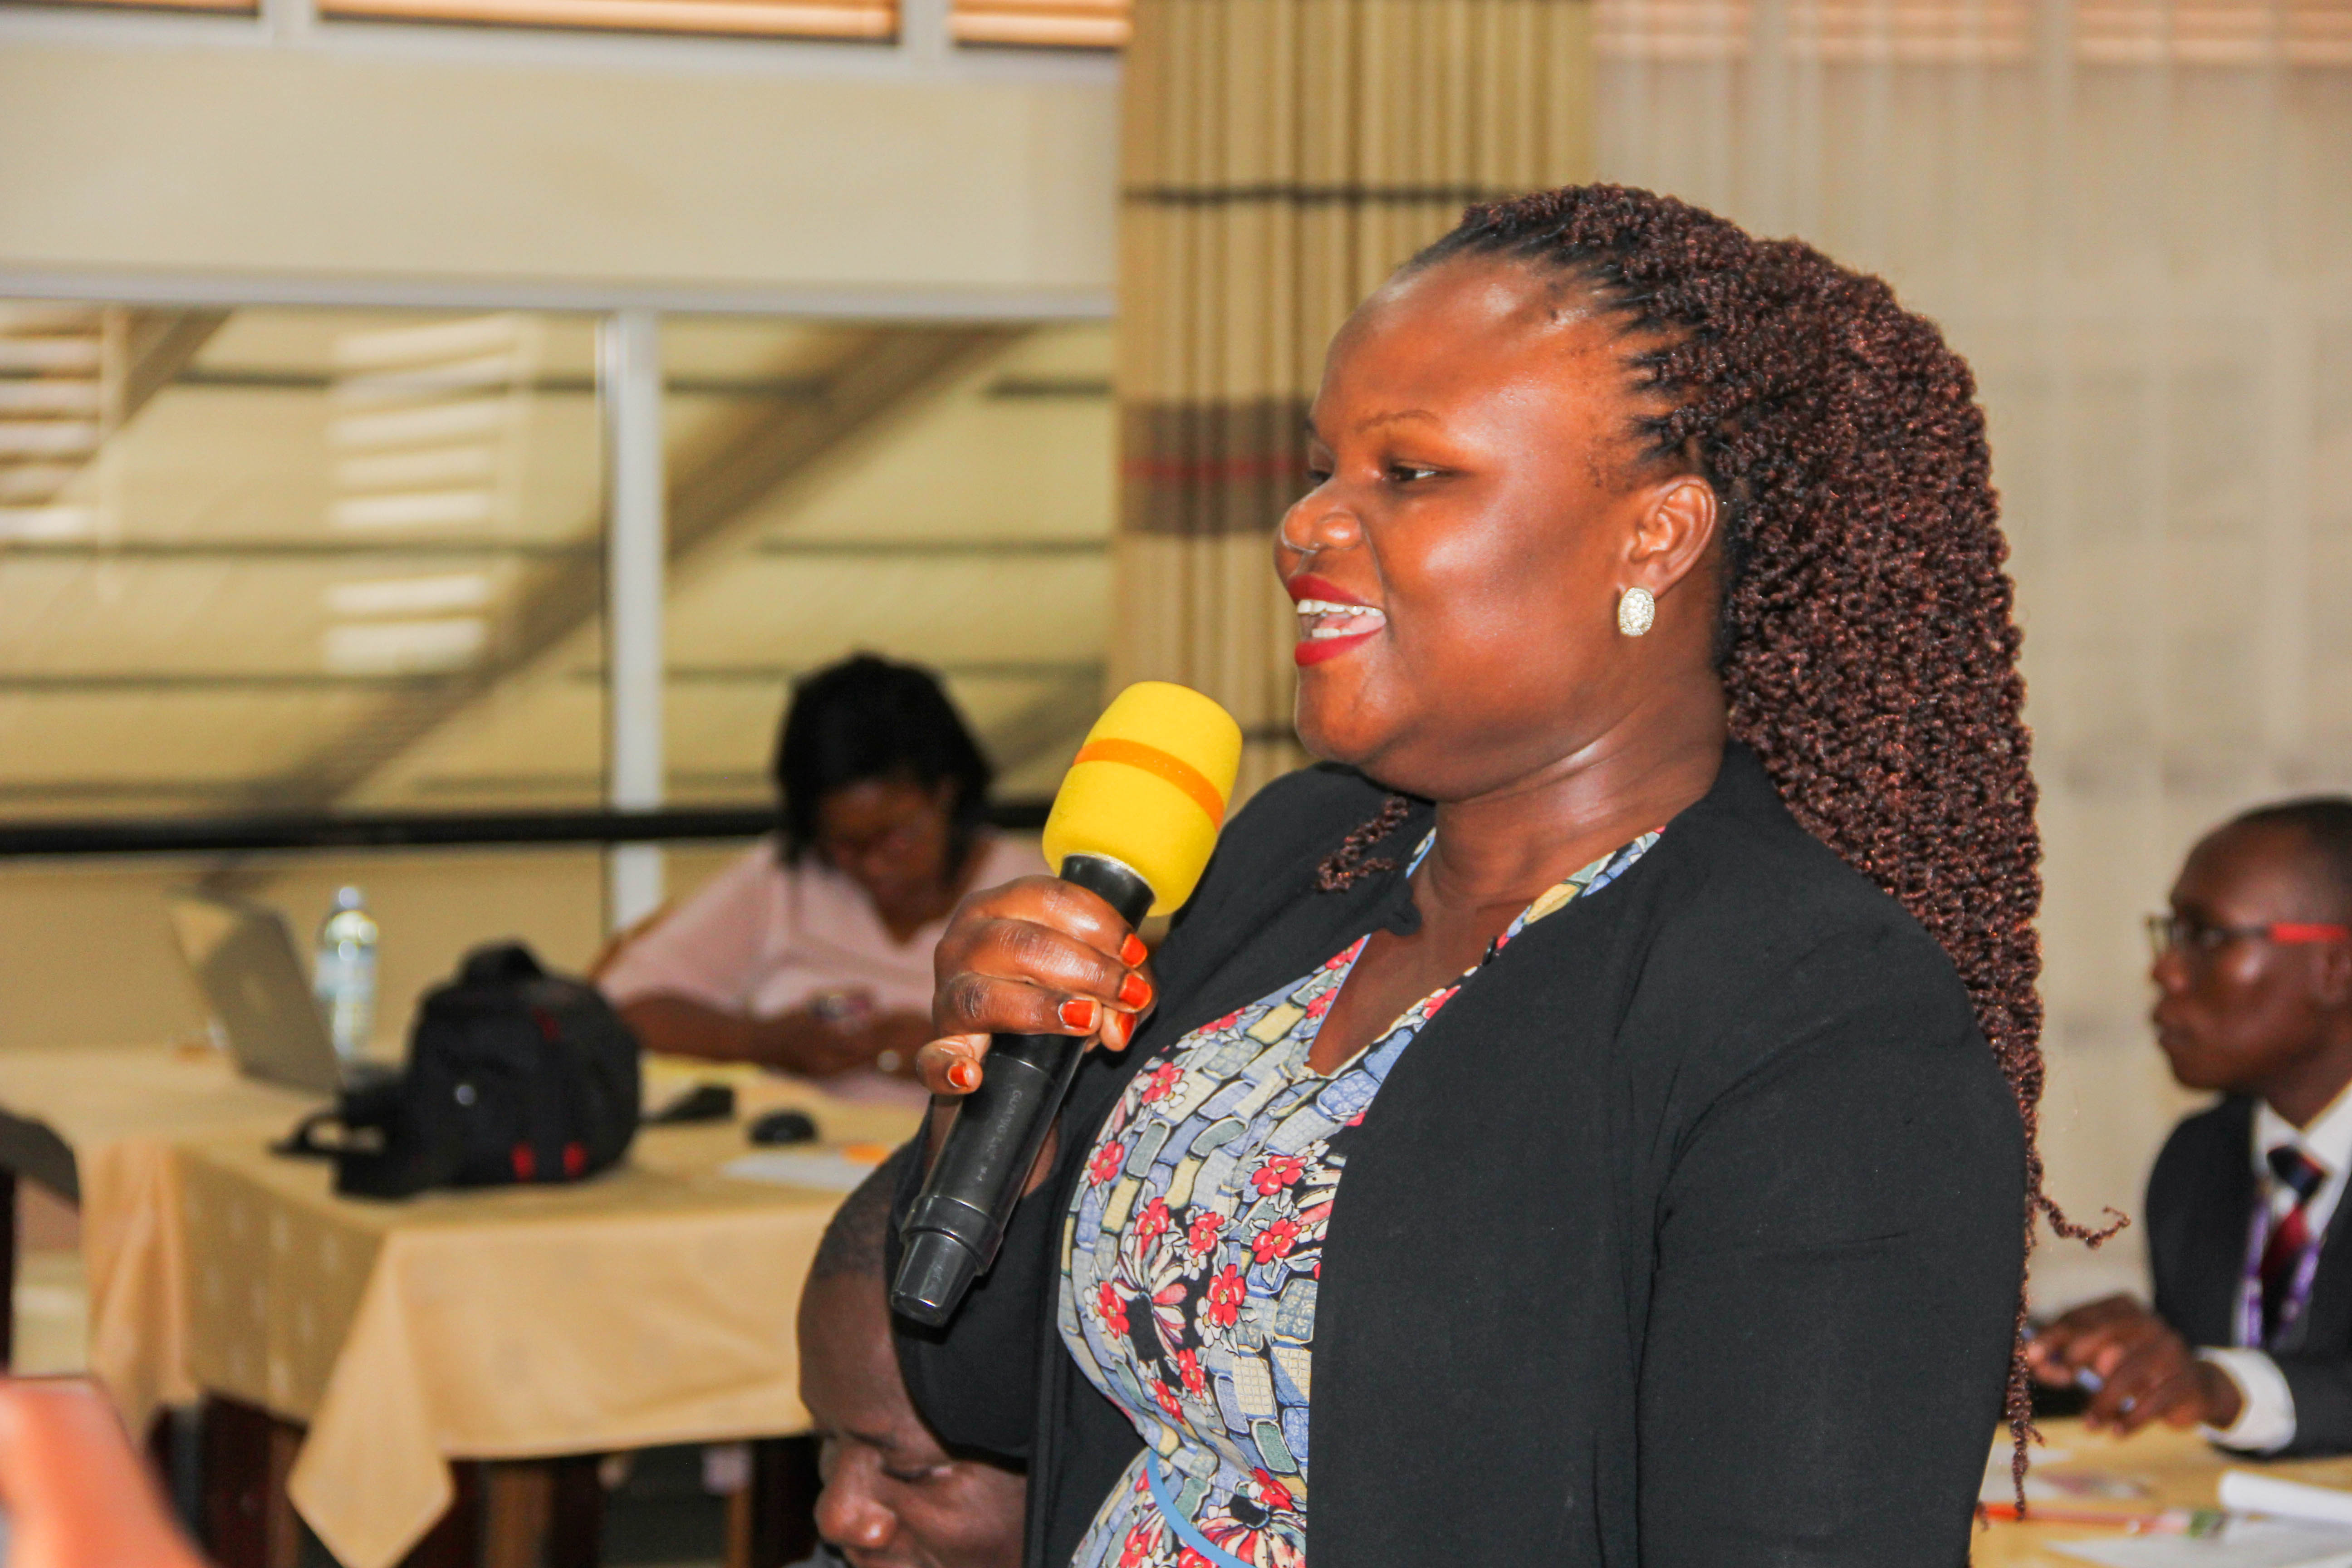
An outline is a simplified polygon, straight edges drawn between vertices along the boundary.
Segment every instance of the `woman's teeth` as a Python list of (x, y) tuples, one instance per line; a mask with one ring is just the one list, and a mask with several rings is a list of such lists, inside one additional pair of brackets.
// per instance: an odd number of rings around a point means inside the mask
[(1374, 631), (1385, 624), (1385, 613), (1370, 605), (1307, 598), (1296, 601), (1296, 610), (1300, 619), (1302, 639), (1321, 640), (1361, 635)]

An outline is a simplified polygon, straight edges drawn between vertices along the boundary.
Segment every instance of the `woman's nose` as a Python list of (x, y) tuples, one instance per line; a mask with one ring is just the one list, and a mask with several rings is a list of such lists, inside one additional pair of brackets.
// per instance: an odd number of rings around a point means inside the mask
[(1361, 539), (1362, 525), (1352, 510), (1334, 497), (1325, 494), (1328, 485), (1301, 499), (1286, 512), (1278, 532), (1279, 543), (1290, 552), (1300, 554), (1345, 547)]
[(827, 1541), (845, 1548), (873, 1551), (887, 1545), (897, 1528), (896, 1515), (874, 1495), (870, 1467), (852, 1463), (837, 1467), (819, 1495), (814, 1512), (819, 1533)]

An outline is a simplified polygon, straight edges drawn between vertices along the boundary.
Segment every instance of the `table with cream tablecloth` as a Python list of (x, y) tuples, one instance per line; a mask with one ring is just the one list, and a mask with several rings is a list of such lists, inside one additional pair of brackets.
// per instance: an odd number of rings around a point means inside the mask
[[(2092, 1433), (2077, 1419), (2042, 1422), (2043, 1448), (2035, 1461), (2030, 1505), (2052, 1512), (2102, 1514), (2126, 1519), (2167, 1509), (2216, 1509), (2221, 1476), (2229, 1468), (2249, 1468), (2318, 1485), (2352, 1489), (2352, 1458), (2265, 1462), (2216, 1450), (2191, 1432), (2158, 1426), (2125, 1440)], [(2082, 1561), (2052, 1550), (2060, 1542), (2116, 1539), (2126, 1532), (2120, 1527), (2079, 1522), (2003, 1522), (1978, 1531), (1971, 1553), (1972, 1568), (2086, 1568)], [(1993, 1468), (2006, 1473), (2008, 1448), (2005, 1432), (1995, 1447)]]
[[(741, 1121), (644, 1130), (624, 1165), (582, 1184), (435, 1193), (392, 1204), (334, 1197), (328, 1165), (274, 1155), (249, 1134), (190, 1138), (180, 1144), (180, 1208), (188, 1268), (187, 1371), (195, 1384), (307, 1427), (287, 1486), (296, 1508), (347, 1568), (386, 1568), (425, 1533), (454, 1496), (447, 1460), (546, 1457), (786, 1434), (804, 1429), (793, 1322), (803, 1279), (841, 1191), (746, 1180), (721, 1170), (751, 1152)], [(872, 1162), (914, 1129), (914, 1110), (846, 1102), (773, 1080), (745, 1094), (761, 1109), (793, 1102), (812, 1114), (828, 1141), (855, 1140), (854, 1161)]]
[(159, 1405), (192, 1402), (197, 1392), (186, 1374), (184, 1336), (186, 1264), (178, 1220), (176, 1141), (185, 1136), (232, 1133), (256, 1142), (282, 1134), (322, 1101), (318, 1096), (241, 1077), (224, 1053), (206, 1045), (16, 1049), (0, 1053), (0, 1134), (10, 1167), (79, 1204), (81, 1247), (89, 1300), (89, 1364), (135, 1432), (144, 1432)]

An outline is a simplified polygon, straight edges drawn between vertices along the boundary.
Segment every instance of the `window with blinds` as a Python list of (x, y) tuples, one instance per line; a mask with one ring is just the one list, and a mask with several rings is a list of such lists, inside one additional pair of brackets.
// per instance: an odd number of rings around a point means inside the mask
[[(2032, 0), (1796, 0), (1770, 8), (1750, 0), (1597, 0), (1598, 48), (1606, 57), (1655, 60), (1703, 60), (1743, 58), (1756, 47), (1778, 48), (1790, 58), (1828, 62), (1984, 63), (2023, 61), (2032, 56), (2048, 13)], [(2352, 0), (2076, 0), (2070, 21), (2076, 57), (2089, 64), (2352, 65)]]
[(1127, 44), (1129, 34), (1129, 0), (950, 0), (950, 35), (959, 43), (1118, 49)]
[(709, 35), (882, 40), (897, 37), (898, 0), (320, 0), (320, 14), (331, 17)]
[[(37, 0), (37, 4), (78, 10), (92, 8), (117, 11), (155, 11), (173, 13), (197, 13), (248, 16), (258, 16), (258, 0)], [(10, 0), (11, 6), (22, 0)]]

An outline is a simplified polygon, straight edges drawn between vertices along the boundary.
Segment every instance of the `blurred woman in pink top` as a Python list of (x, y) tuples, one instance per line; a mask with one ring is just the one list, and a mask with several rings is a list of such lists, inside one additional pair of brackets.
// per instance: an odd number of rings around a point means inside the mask
[(822, 1079), (870, 1069), (906, 1073), (917, 1047), (931, 1037), (932, 950), (963, 892), (1046, 869), (1032, 844), (1000, 837), (984, 824), (992, 769), (935, 677), (922, 668), (861, 654), (812, 675), (797, 686), (780, 734), (772, 770), (782, 796), (782, 827), (619, 952), (598, 981), (648, 1049), (720, 1059), (750, 1060)]

